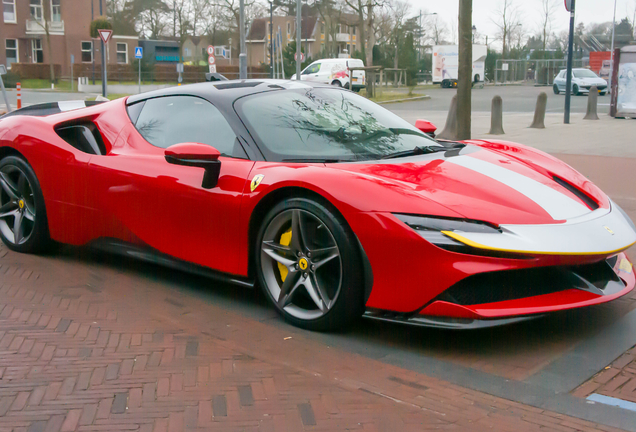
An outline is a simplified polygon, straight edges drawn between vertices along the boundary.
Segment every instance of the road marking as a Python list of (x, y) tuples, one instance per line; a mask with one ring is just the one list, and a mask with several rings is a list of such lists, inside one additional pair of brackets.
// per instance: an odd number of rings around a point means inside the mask
[(636, 403), (616, 398), (598, 394), (595, 393), (585, 398), (589, 401), (596, 402), (607, 405), (615, 406), (624, 409), (636, 412)]

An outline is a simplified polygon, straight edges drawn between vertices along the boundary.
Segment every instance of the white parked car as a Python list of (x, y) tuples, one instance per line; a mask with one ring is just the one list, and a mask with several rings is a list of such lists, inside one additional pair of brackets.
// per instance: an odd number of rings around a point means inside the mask
[[(338, 59), (321, 59), (312, 63), (301, 72), (301, 80), (334, 85), (357, 91), (365, 87), (366, 81), (365, 71), (360, 70), (351, 72), (352, 77), (349, 76), (349, 67), (364, 67), (363, 61), (358, 59), (346, 59), (340, 58)], [(296, 79), (295, 73), (291, 79)]]
[[(606, 80), (602, 79), (591, 70), (582, 68), (576, 68), (572, 70), (572, 94), (577, 95), (588, 93), (592, 86), (596, 86), (601, 96), (606, 95), (608, 85)], [(553, 90), (555, 94), (566, 91), (566, 70), (561, 70), (555, 79), (554, 78)]]

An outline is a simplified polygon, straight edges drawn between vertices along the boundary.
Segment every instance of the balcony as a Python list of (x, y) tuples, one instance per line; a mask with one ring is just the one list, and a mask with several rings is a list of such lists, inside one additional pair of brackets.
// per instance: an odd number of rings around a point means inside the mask
[[(45, 34), (45, 25), (43, 20), (28, 19), (26, 22), (26, 34)], [(64, 21), (48, 21), (49, 34), (64, 35)]]

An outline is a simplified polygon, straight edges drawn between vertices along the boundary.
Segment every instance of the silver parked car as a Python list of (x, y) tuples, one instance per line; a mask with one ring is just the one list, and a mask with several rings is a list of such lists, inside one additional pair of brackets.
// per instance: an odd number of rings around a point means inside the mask
[[(572, 69), (572, 94), (577, 95), (588, 93), (592, 86), (596, 86), (601, 96), (605, 95), (608, 91), (607, 87), (608, 87), (607, 81), (601, 78), (592, 71), (588, 69), (580, 68)], [(555, 94), (566, 91), (566, 69), (560, 71), (556, 78), (554, 79), (553, 90)]]

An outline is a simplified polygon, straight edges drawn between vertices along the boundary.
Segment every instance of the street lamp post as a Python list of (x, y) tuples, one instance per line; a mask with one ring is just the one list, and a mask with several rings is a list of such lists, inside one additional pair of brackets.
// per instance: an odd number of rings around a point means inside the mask
[(422, 14), (422, 12), (420, 9), (419, 16), (419, 22), (418, 43), (418, 66), (422, 56), (422, 40), (421, 40), (423, 35), (422, 26), (422, 16), (428, 16), (437, 15), (437, 13), (436, 12), (430, 13), (426, 13)]
[(472, 27), (472, 42), (474, 45), (475, 41), (475, 37), (477, 30), (476, 26), (474, 24)]
[(614, 11), (612, 31), (611, 50), (610, 69), (610, 73), (608, 82), (609, 86), (609, 92), (611, 93), (612, 80), (614, 64), (614, 46), (615, 38), (616, 16), (616, 0), (614, 2)]
[(270, 72), (272, 80), (274, 78), (273, 55), (273, 45), (274, 47), (273, 38), (273, 1), (269, 1), (270, 7), (270, 16), (269, 29), (270, 57)]
[(240, 0), (239, 7), (239, 26), (240, 24), (239, 32), (240, 42), (239, 65), (239, 79), (247, 79), (247, 56), (246, 51), (245, 28), (245, 7), (244, 0)]

